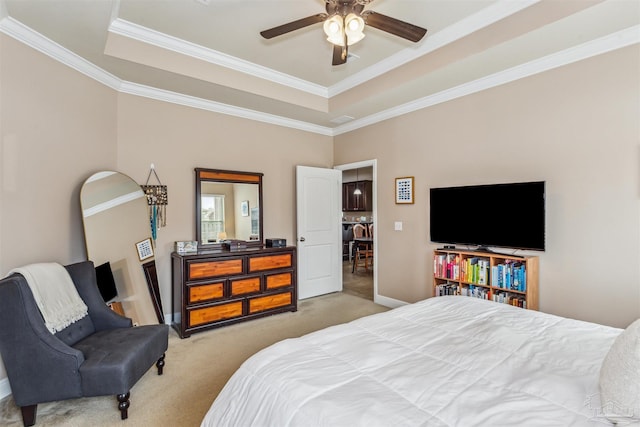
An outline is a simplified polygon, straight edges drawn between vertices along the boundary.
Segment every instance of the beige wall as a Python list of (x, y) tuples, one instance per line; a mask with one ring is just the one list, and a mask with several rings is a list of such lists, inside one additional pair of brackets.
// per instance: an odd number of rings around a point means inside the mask
[(194, 168), (199, 167), (264, 173), (263, 181), (264, 229), (265, 237), (283, 237), (291, 244), (295, 244), (295, 164), (324, 167), (332, 167), (333, 147), (332, 138), (290, 129), (128, 95), (120, 94), (118, 104), (118, 169), (140, 183), (145, 181), (152, 162), (160, 178), (168, 187), (167, 226), (158, 230), (156, 258), (161, 294), (165, 313), (170, 313), (170, 284), (171, 272), (170, 257), (175, 240), (195, 240), (195, 177)]
[(2, 184), (0, 202), (0, 274), (4, 275), (11, 268), (28, 263), (43, 261), (71, 262), (85, 259), (79, 192), (84, 180), (96, 170), (113, 169), (116, 165), (116, 95), (114, 91), (5, 36), (0, 36), (1, 94), (2, 113), (0, 117), (2, 150), (0, 151), (2, 170), (0, 177)]
[[(0, 34), (0, 140), (2, 144), (0, 152), (0, 276), (4, 276), (10, 269), (29, 263), (53, 261), (66, 264), (86, 259), (79, 194), (83, 181), (96, 170), (113, 169), (116, 165), (116, 95), (114, 91), (5, 36)], [(0, 365), (0, 378), (7, 377)]]
[[(640, 315), (639, 125), (639, 54), (636, 46), (447, 103), (333, 138), (113, 92), (108, 88), (7, 37), (0, 34), (0, 165), (0, 276), (19, 265), (41, 261), (75, 262), (86, 259), (78, 194), (84, 180), (98, 170), (118, 170), (143, 183), (152, 162), (169, 192), (166, 227), (158, 231), (156, 258), (165, 314), (170, 312), (170, 255), (175, 240), (194, 240), (194, 167), (201, 167), (263, 172), (264, 176), (264, 237), (283, 237), (295, 243), (295, 164), (324, 167), (378, 158), (379, 291), (383, 296), (412, 302), (430, 295), (432, 245), (428, 241), (427, 195), (429, 186), (537, 179), (547, 180), (547, 251), (541, 254), (541, 310), (622, 327)], [(393, 204), (393, 177), (416, 176), (416, 205)], [(393, 221), (404, 221), (404, 232), (393, 232)]]
[[(539, 180), (546, 180), (546, 252), (531, 254), (540, 255), (540, 307), (542, 311), (617, 326), (625, 326), (640, 315), (640, 168), (640, 54), (635, 46), (390, 120), (335, 138), (335, 164), (342, 164), (369, 159), (378, 159), (378, 249), (379, 293), (390, 298), (412, 302), (429, 296), (432, 272), (431, 253), (436, 246), (429, 243), (428, 192), (430, 187), (454, 185)], [(412, 205), (394, 205), (394, 177), (415, 176), (416, 203)], [(394, 221), (403, 221), (404, 231), (393, 231)]]
[[(170, 255), (175, 240), (191, 240), (195, 238), (194, 207), (195, 182), (194, 167), (201, 167), (264, 172), (264, 232), (266, 237), (283, 237), (293, 244), (295, 229), (295, 164), (331, 168), (333, 155), (332, 138), (118, 93), (10, 38), (0, 34), (0, 134), (2, 143), (0, 185), (0, 277), (17, 266), (40, 261), (55, 261), (65, 264), (86, 259), (79, 195), (83, 182), (97, 170), (116, 170), (129, 175), (139, 183), (145, 183), (151, 162), (155, 164), (157, 173), (168, 188), (167, 226), (158, 230), (156, 257), (161, 294), (165, 313), (170, 313)], [(0, 380), (6, 377), (0, 364)]]

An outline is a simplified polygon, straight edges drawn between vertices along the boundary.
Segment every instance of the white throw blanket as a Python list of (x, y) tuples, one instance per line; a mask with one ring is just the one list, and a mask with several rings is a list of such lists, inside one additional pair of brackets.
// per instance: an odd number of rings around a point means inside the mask
[(52, 334), (62, 330), (71, 324), (87, 315), (88, 308), (80, 297), (72, 280), (66, 269), (62, 265), (55, 263), (37, 263), (14, 269), (8, 274), (18, 273), (23, 275), (30, 287), (37, 305), (44, 319), (46, 326)]

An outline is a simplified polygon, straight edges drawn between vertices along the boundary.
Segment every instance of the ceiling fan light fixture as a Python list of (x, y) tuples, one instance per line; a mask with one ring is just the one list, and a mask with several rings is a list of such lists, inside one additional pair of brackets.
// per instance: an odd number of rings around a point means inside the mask
[(323, 27), (324, 31), (327, 36), (328, 41), (335, 45), (344, 46), (344, 38), (343, 34), (344, 30), (344, 22), (342, 16), (338, 15), (334, 15), (324, 21)]
[(353, 45), (361, 40), (366, 36), (363, 32), (365, 24), (363, 18), (353, 13), (351, 13), (346, 16), (345, 21), (345, 31), (348, 41), (348, 45)]
[(364, 21), (362, 17), (354, 13), (351, 13), (346, 16), (345, 21), (345, 31), (348, 33), (362, 33), (365, 25)]

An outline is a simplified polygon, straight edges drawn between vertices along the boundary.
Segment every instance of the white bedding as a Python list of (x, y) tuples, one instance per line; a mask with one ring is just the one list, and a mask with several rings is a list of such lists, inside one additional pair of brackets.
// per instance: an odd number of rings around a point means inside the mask
[(259, 352), (244, 363), (229, 381), (216, 399), (202, 422), (206, 427), (291, 426), (563, 426), (601, 426), (610, 424), (601, 416), (598, 386), (600, 365), (620, 329), (573, 320), (468, 297), (449, 296), (434, 298), (277, 343)]

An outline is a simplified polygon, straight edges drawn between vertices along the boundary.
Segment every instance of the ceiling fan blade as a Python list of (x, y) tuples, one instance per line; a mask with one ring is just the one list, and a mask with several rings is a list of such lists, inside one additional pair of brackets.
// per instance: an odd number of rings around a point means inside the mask
[(274, 37), (282, 35), (290, 32), (296, 30), (324, 21), (328, 16), (326, 13), (322, 13), (304, 18), (294, 21), (269, 29), (259, 32), (266, 39), (270, 39)]
[(339, 46), (337, 45), (333, 45), (333, 50), (332, 65), (335, 65), (334, 66), (343, 64), (347, 62), (347, 52), (346, 47)]
[(414, 25), (373, 11), (365, 11), (362, 15), (366, 25), (376, 28), (414, 42), (419, 42), (428, 30)]

